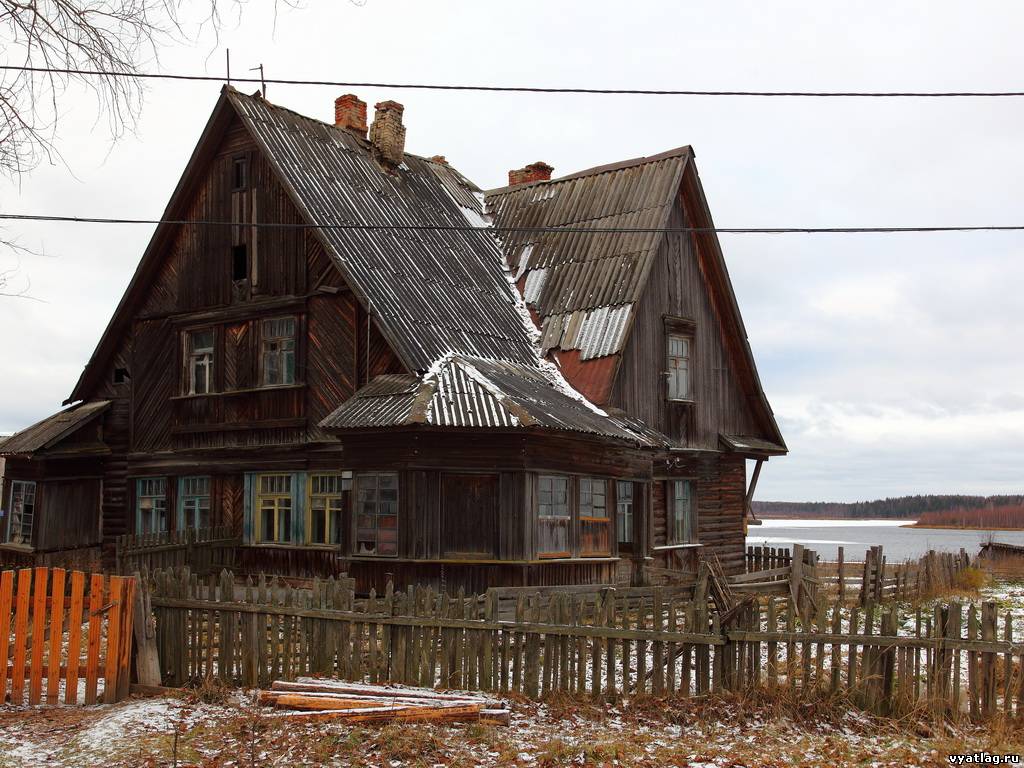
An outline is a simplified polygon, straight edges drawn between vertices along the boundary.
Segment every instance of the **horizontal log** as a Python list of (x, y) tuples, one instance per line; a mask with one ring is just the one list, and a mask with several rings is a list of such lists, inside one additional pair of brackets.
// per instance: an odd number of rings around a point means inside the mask
[(487, 707), (481, 702), (457, 702), (441, 701), (428, 703), (423, 700), (401, 700), (390, 702), (385, 700), (371, 701), (325, 695), (294, 693), (272, 694), (274, 701), (270, 702), (278, 709), (293, 709), (307, 711), (384, 709), (406, 710), (413, 709), (434, 709), (439, 710), (462, 709), (474, 709), (478, 712)]
[(272, 683), (271, 688), (272, 692), (318, 692), (389, 699), (397, 697), (409, 699), (420, 699), (432, 701), (466, 701), (472, 703), (482, 703), (494, 708), (500, 708), (504, 706), (502, 702), (479, 695), (447, 692), (397, 686), (365, 684), (301, 677), (294, 681), (277, 680)]
[(371, 709), (311, 711), (279, 711), (279, 717), (307, 721), (325, 721), (340, 720), (357, 723), (412, 722), (449, 722), (480, 721), (482, 709), (478, 706), (464, 707), (455, 706), (446, 708), (424, 707), (386, 707)]
[(728, 581), (730, 585), (738, 584), (758, 580), (767, 580), (777, 576), (783, 576), (788, 577), (792, 571), (791, 565), (783, 567), (766, 570), (761, 570), (735, 576), (728, 577)]

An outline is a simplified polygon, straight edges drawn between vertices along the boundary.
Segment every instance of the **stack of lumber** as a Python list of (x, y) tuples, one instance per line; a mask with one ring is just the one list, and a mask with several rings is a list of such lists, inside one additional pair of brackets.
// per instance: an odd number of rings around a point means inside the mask
[(465, 693), (441, 692), (420, 688), (361, 684), (311, 678), (300, 678), (295, 681), (274, 681), (270, 690), (260, 691), (259, 700), (262, 705), (275, 708), (283, 716), (307, 720), (337, 720), (355, 723), (412, 722), (419, 721), (442, 722), (477, 721), (495, 725), (509, 725), (510, 711), (506, 703)]

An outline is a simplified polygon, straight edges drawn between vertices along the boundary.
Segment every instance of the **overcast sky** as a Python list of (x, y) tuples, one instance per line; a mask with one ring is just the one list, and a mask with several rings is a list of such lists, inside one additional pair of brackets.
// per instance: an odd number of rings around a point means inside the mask
[[(792, 453), (765, 466), (756, 497), (767, 500), (852, 500), (931, 492), (999, 493), (1024, 491), (1024, 299), (1024, 233), (865, 235), (722, 235), (722, 242), (765, 388)], [(305, 9), (273, 15), (251, 3), (240, 22), (191, 46), (163, 50), (162, 71), (223, 74), (224, 47), (230, 47), (234, 72), (263, 63), (270, 77), (361, 81), (692, 89), (923, 90), (1020, 90), (1024, 71), (1023, 10), (1017, 3), (900, 2), (891, 4), (722, 2), (460, 2), (307, 0)], [(424, 155), (442, 154), (483, 188), (504, 185), (508, 169), (541, 159), (554, 166), (556, 175), (691, 143), (716, 224), (725, 227), (1024, 224), (1024, 99), (869, 100), (694, 98), (446, 93), (363, 88), (357, 94), (370, 103), (389, 97), (406, 104), (407, 150)], [(4, 349), (0, 431), (14, 431), (60, 408), (91, 353), (151, 234), (152, 227), (17, 224), (6, 230), (47, 256), (22, 258), (21, 269), (39, 302), (0, 298)], [(3, 211), (153, 218), (160, 215), (219, 94), (216, 83), (155, 82), (149, 85), (138, 133), (112, 146), (90, 97), (75, 91), (62, 100), (60, 147), (72, 167), (41, 167), (17, 185), (0, 185), (0, 207)], [(333, 120), (334, 88), (269, 86), (270, 100), (314, 117)]]

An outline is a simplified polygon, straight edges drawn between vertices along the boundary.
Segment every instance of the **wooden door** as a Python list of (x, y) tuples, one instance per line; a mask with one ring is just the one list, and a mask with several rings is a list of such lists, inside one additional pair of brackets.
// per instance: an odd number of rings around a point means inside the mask
[(498, 556), (499, 524), (498, 508), (499, 478), (497, 474), (459, 474), (445, 473), (442, 477), (442, 498), (441, 549), (445, 557), (466, 558), (494, 558)]

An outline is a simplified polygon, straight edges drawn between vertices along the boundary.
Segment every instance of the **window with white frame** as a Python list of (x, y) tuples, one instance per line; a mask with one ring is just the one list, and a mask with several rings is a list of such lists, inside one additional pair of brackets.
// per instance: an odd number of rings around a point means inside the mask
[(137, 480), (136, 493), (137, 530), (140, 534), (161, 533), (169, 530), (167, 510), (166, 478), (141, 478)]
[(344, 498), (344, 492), (349, 490), (351, 481), (339, 474), (314, 474), (310, 476), (309, 506), (307, 530), (309, 543), (340, 545), (342, 541)]
[(564, 476), (551, 476), (543, 475), (538, 478), (537, 554), (541, 557), (567, 557), (571, 555), (570, 536), (571, 514), (569, 504), (569, 478)]
[(262, 543), (290, 543), (292, 539), (293, 491), (293, 476), (289, 474), (266, 474), (257, 476), (256, 504), (258, 525), (257, 540)]
[(667, 397), (671, 400), (692, 400), (691, 362), (692, 346), (692, 337), (676, 333), (670, 333), (667, 337)]
[(668, 531), (670, 544), (685, 544), (696, 543), (696, 510), (693, 489), (693, 482), (689, 480), (669, 480), (670, 492), (669, 519)]
[(610, 529), (611, 525), (608, 507), (607, 490), (607, 481), (600, 478), (581, 478), (579, 482), (579, 516), (580, 554), (585, 556), (602, 555), (609, 555), (611, 551)]
[(208, 394), (214, 391), (214, 356), (215, 334), (213, 328), (186, 332), (187, 358), (187, 393), (192, 395), (201, 394)]
[(5, 534), (5, 539), (7, 543), (27, 546), (31, 545), (35, 506), (36, 483), (31, 481), (13, 481), (11, 485), (8, 510), (9, 510), (8, 523)]
[(296, 319), (292, 317), (282, 317), (262, 321), (261, 347), (262, 384), (268, 387), (294, 384), (296, 379), (295, 372), (295, 349)]
[(371, 556), (398, 556), (398, 475), (394, 473), (367, 473), (358, 475), (356, 479), (358, 498), (356, 513), (356, 529), (355, 554)]
[(198, 477), (184, 477), (181, 481), (181, 503), (184, 520), (184, 527), (201, 530), (210, 528), (210, 505), (211, 497), (210, 490), (211, 482), (209, 476), (200, 476)]
[(617, 514), (616, 519), (617, 539), (620, 546), (632, 546), (634, 535), (634, 484), (630, 481), (617, 481), (616, 488), (616, 500)]

